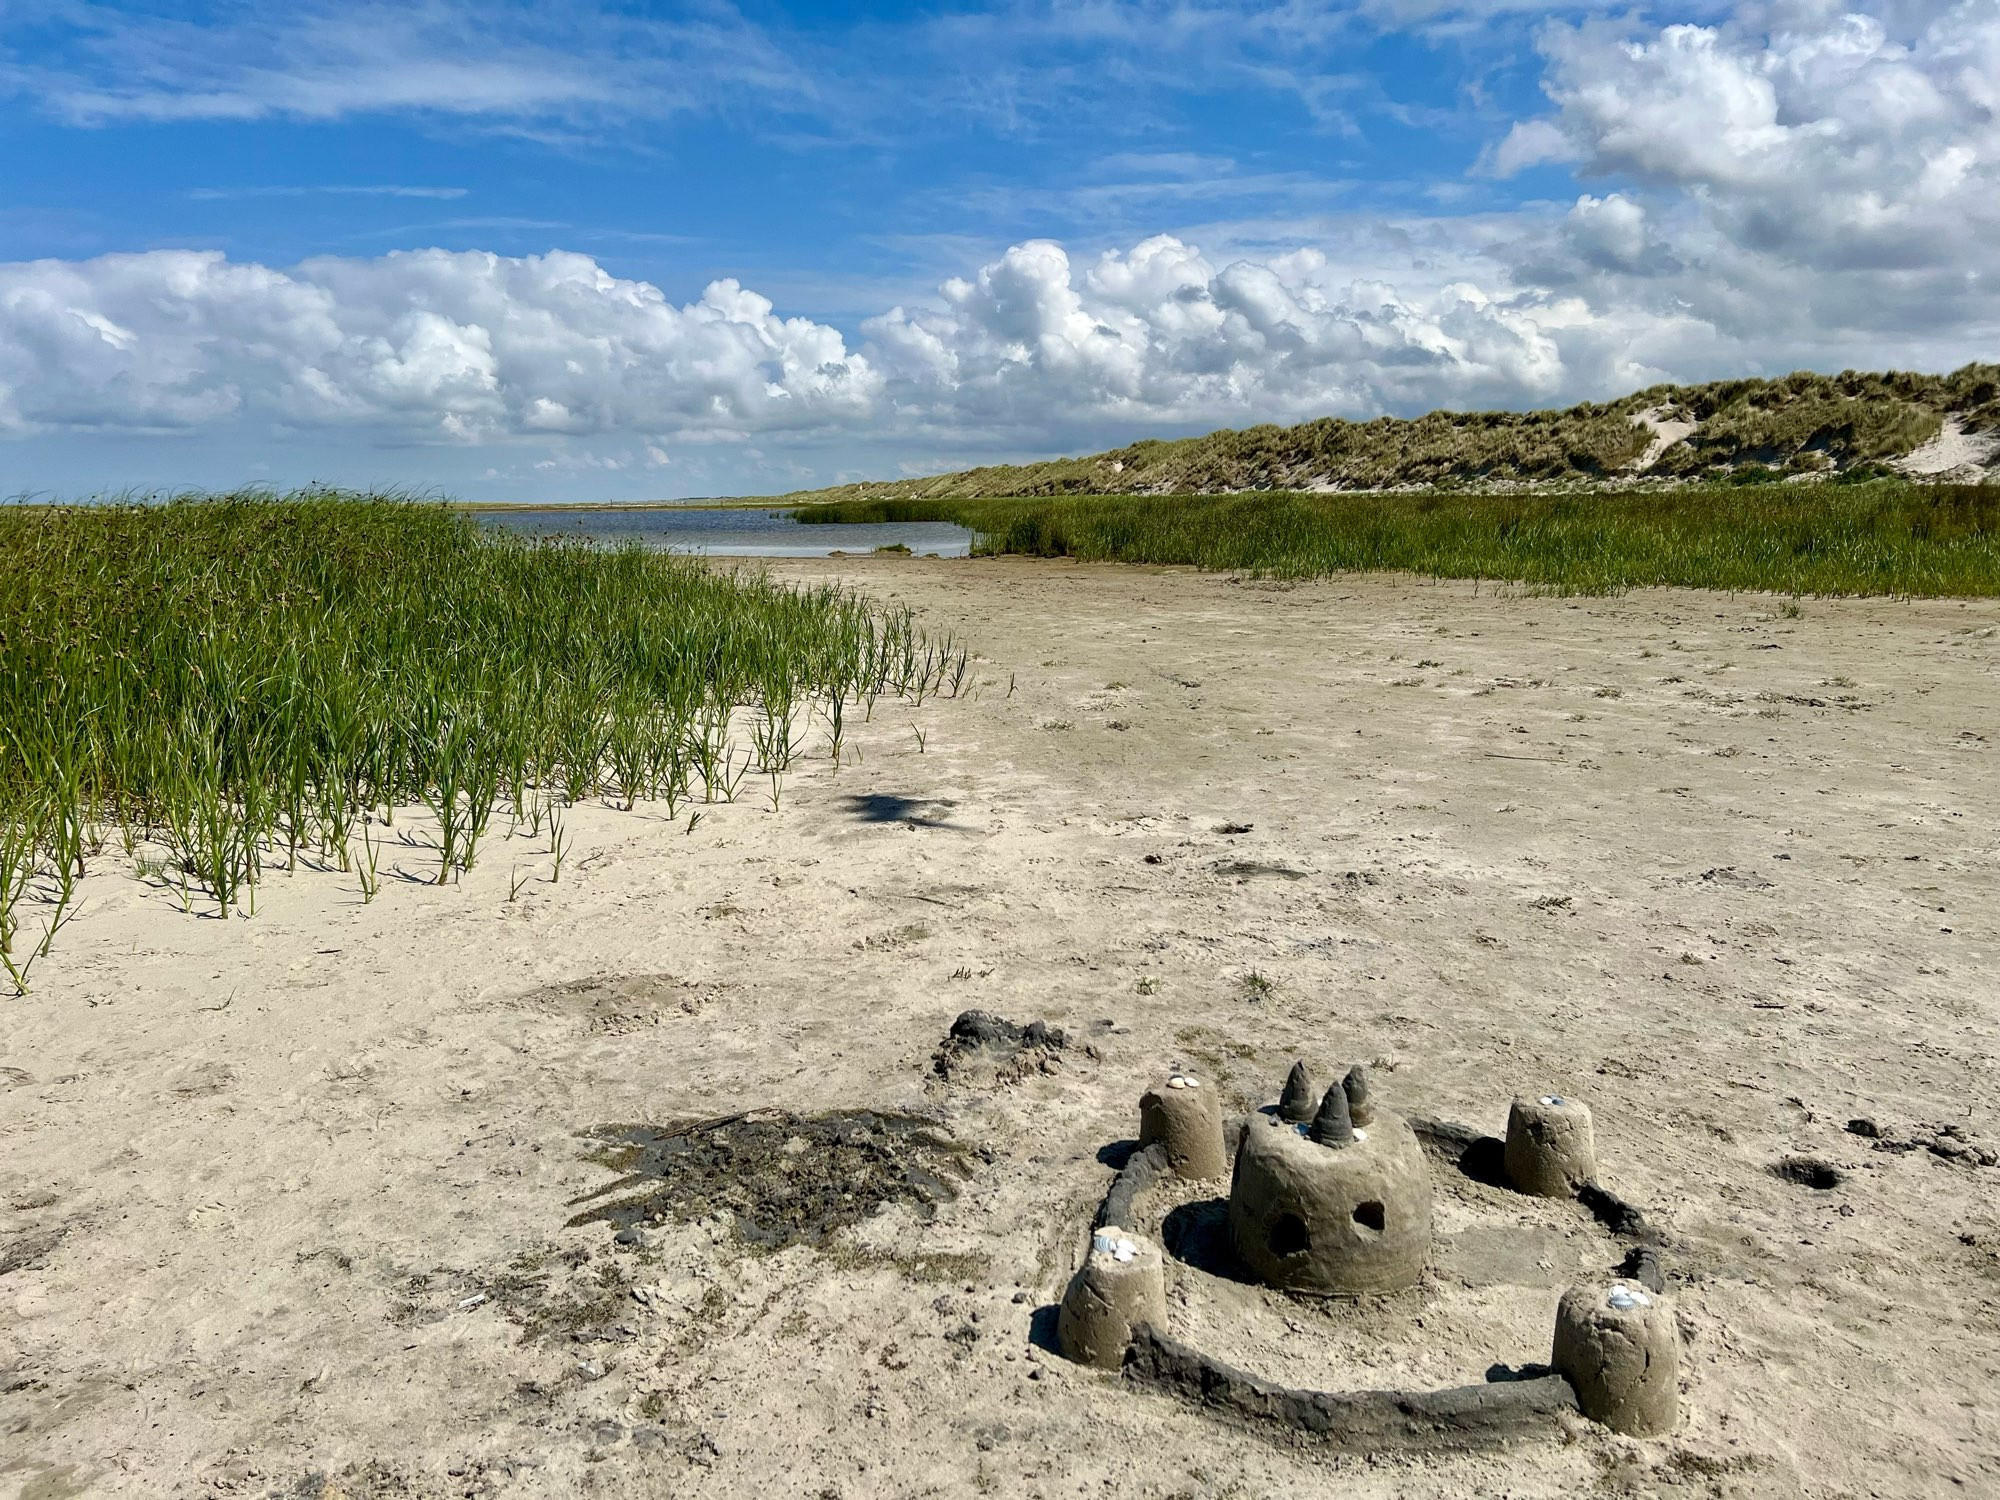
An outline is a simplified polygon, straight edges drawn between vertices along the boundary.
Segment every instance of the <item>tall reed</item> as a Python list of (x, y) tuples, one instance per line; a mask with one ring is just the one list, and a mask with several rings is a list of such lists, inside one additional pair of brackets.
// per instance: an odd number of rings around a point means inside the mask
[[(791, 588), (655, 552), (491, 535), (448, 509), (387, 498), (315, 492), (66, 507), (0, 508), (0, 958), (15, 987), (75, 909), (79, 881), (107, 834), (166, 850), (165, 877), (199, 910), (249, 913), (265, 872), (306, 863), (359, 875), (372, 899), (380, 843), (368, 829), (400, 805), (427, 804), (437, 836), (431, 879), (446, 881), (474, 865), (496, 805), (539, 825), (555, 803), (593, 798), (686, 800), (732, 798), (754, 758), (774, 776), (789, 766), (799, 714), (831, 700), (953, 692), (963, 679), (964, 651), (920, 631), (907, 610), (886, 610), (833, 587)], [(738, 753), (734, 726), (740, 717), (753, 743)]]
[(1647, 585), (1820, 594), (2000, 596), (2000, 487), (1933, 485), (1887, 480), (1854, 484), (1754, 484), (1590, 493), (1247, 494), (845, 502), (799, 511), (806, 522), (952, 520), (977, 532), (975, 551), (1173, 564), (1305, 578), (1366, 569), (1514, 581), (1554, 591), (1600, 593)]

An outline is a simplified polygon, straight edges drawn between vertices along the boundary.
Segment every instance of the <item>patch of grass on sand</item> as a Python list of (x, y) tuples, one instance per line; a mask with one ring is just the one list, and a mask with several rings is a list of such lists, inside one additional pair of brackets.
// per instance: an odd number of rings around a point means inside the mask
[(907, 610), (886, 610), (833, 587), (795, 589), (653, 551), (497, 535), (443, 506), (316, 491), (133, 504), (0, 508), (0, 962), (16, 988), (75, 909), (76, 882), (115, 836), (134, 866), (221, 914), (253, 910), (261, 874), (305, 860), (374, 879), (372, 823), (386, 823), (399, 805), (426, 804), (436, 827), (435, 881), (470, 869), (497, 808), (562, 848), (561, 807), (584, 799), (727, 800), (752, 766), (774, 779), (788, 768), (815, 711), (838, 723), (839, 703), (957, 691), (967, 668), (963, 650), (918, 630)]
[(1927, 485), (1880, 479), (1858, 484), (1738, 484), (1588, 493), (1245, 494), (843, 502), (800, 511), (804, 521), (954, 521), (976, 531), (976, 551), (1199, 567), (1295, 578), (1355, 571), (1401, 571), (1429, 576), (1505, 580), (1557, 592), (1598, 594), (1649, 585), (1827, 595), (2000, 596), (2000, 486)]

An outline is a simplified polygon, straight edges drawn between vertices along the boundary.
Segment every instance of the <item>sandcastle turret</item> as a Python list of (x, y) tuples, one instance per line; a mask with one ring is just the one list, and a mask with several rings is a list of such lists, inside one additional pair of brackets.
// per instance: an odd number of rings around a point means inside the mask
[(1337, 1083), (1326, 1091), (1307, 1132), (1308, 1138), (1316, 1144), (1333, 1148), (1343, 1148), (1355, 1143), (1356, 1135), (1351, 1115), (1348, 1097), (1342, 1084)]
[(1114, 1225), (1095, 1230), (1087, 1258), (1069, 1283), (1058, 1311), (1058, 1341), (1063, 1354), (1074, 1361), (1114, 1370), (1120, 1366), (1133, 1329), (1144, 1322), (1164, 1333), (1167, 1327), (1163, 1259), (1159, 1248), (1148, 1240)]
[(1239, 1256), (1254, 1274), (1274, 1287), (1310, 1295), (1338, 1295), (1392, 1290), (1410, 1285), (1419, 1277), (1430, 1246), (1432, 1209), (1430, 1176), (1423, 1151), (1410, 1127), (1398, 1115), (1373, 1107), (1365, 1071), (1357, 1067), (1326, 1091), (1309, 1125), (1261, 1114), (1249, 1117), (1236, 1160), (1229, 1205), (1231, 1232)]
[(1619, 1432), (1634, 1436), (1657, 1436), (1674, 1430), (1679, 1414), (1679, 1340), (1673, 1309), (1665, 1294), (1627, 1279), (1609, 1284), (1571, 1287), (1559, 1302), (1554, 1332), (1552, 1364), (1575, 1388), (1580, 1408), (1587, 1416)]
[(1197, 1180), (1219, 1177), (1228, 1169), (1219, 1092), (1192, 1073), (1177, 1071), (1141, 1097), (1139, 1145), (1163, 1144), (1176, 1177)]
[(1592, 1115), (1587, 1105), (1574, 1099), (1552, 1094), (1514, 1099), (1511, 1104), (1504, 1146), (1504, 1167), (1508, 1179), (1518, 1191), (1536, 1196), (1566, 1197), (1596, 1177)]
[(1372, 1124), (1373, 1118), (1368, 1078), (1363, 1065), (1355, 1064), (1342, 1079), (1342, 1089), (1347, 1101), (1350, 1119), (1356, 1127), (1364, 1128)]

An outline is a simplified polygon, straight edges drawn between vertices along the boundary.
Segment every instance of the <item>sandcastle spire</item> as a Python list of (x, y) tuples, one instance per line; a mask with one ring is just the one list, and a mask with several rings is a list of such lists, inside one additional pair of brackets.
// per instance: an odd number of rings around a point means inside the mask
[(1300, 1060), (1294, 1063), (1286, 1080), (1278, 1107), (1278, 1115), (1281, 1120), (1296, 1124), (1307, 1123), (1313, 1119), (1318, 1103), (1314, 1082), (1304, 1061)]
[(1355, 1139), (1347, 1094), (1342, 1084), (1337, 1083), (1326, 1091), (1309, 1131), (1310, 1139), (1321, 1145), (1338, 1148), (1351, 1145)]
[(1357, 1127), (1365, 1127), (1373, 1121), (1374, 1113), (1370, 1100), (1370, 1087), (1365, 1067), (1357, 1063), (1346, 1074), (1342, 1083), (1342, 1090), (1345, 1094), (1351, 1123)]

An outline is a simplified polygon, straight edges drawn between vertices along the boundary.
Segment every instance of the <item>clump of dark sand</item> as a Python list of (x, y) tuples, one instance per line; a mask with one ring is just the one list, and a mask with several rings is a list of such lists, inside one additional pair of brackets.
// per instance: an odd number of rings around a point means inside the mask
[(952, 1198), (967, 1173), (966, 1151), (932, 1120), (897, 1113), (860, 1110), (812, 1115), (759, 1111), (669, 1126), (619, 1125), (596, 1130), (604, 1163), (626, 1175), (583, 1201), (596, 1202), (569, 1223), (607, 1222), (621, 1229), (669, 1219), (690, 1223), (727, 1212), (739, 1240), (762, 1249), (821, 1244), (835, 1232), (871, 1217), (892, 1202), (909, 1202), (927, 1213)]
[(1035, 1073), (1060, 1071), (1062, 1054), (1068, 1046), (1067, 1033), (1038, 1019), (1023, 1026), (987, 1012), (972, 1009), (957, 1016), (933, 1060), (937, 1076), (953, 1083), (976, 1079), (1010, 1083)]

